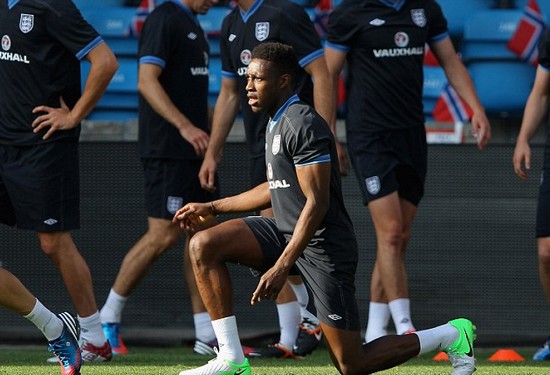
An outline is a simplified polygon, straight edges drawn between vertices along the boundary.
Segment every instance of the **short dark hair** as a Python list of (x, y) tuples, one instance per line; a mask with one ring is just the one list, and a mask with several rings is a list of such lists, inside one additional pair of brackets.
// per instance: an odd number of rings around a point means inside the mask
[(293, 78), (299, 66), (297, 58), (292, 47), (292, 46), (277, 42), (267, 42), (257, 45), (252, 52), (252, 59), (256, 58), (272, 62), (275, 66), (279, 74), (290, 74)]

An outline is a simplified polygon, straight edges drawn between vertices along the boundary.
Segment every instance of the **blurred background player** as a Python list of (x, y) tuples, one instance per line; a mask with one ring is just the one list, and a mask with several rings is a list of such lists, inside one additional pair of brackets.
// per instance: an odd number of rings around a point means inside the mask
[[(102, 331), (94, 293), (90, 269), (72, 239), (71, 231), (80, 227), (79, 155), (78, 146), (81, 121), (89, 114), (103, 94), (118, 67), (114, 54), (94, 29), (84, 20), (71, 0), (43, 1), (21, 0), (0, 5), (0, 33), (3, 37), (3, 47), (11, 54), (19, 56), (18, 60), (0, 59), (0, 177), (0, 223), (37, 232), (41, 249), (55, 265), (59, 271), (78, 315), (81, 332), (80, 343), (83, 361), (106, 361), (111, 359), (111, 349)], [(90, 73), (81, 92), (80, 62), (84, 58), (91, 63)]]
[(369, 208), (377, 238), (377, 252), (371, 280), (369, 314), (365, 338), (367, 342), (387, 334), (387, 326), (391, 315), (398, 335), (416, 331), (411, 318), (408, 279), (405, 267), (405, 257), (412, 223), (419, 203), (423, 195), (427, 164), (427, 148), (422, 101), (424, 45), (429, 44), (444, 70), (449, 82), (473, 110), (472, 126), (481, 150), (490, 138), (490, 125), (465, 67), (458, 58), (447, 31), (447, 24), (438, 4), (430, 0), (386, 0), (369, 0), (361, 2), (343, 2), (330, 14), (325, 56), (332, 79), (335, 84), (346, 60), (348, 64), (346, 128), (350, 158), (363, 195), (363, 202)]
[[(173, 214), (188, 201), (211, 201), (217, 194), (203, 189), (197, 177), (209, 140), (209, 131), (212, 111), (208, 102), (209, 62), (209, 46), (197, 18), (197, 14), (206, 14), (218, 0), (168, 0), (156, 7), (146, 20), (139, 39), (139, 60), (138, 89), (140, 93), (139, 112), (139, 135), (138, 142), (145, 180), (146, 203), (148, 216), (148, 230), (129, 251), (122, 262), (119, 272), (101, 311), (101, 320), (105, 333), (115, 354), (127, 354), (127, 348), (121, 336), (122, 311), (128, 298), (156, 260), (168, 249), (176, 245), (183, 232), (171, 221)], [(197, 291), (194, 276), (189, 264), (187, 247), (189, 239), (186, 235), (184, 253), (184, 271), (192, 306), (196, 338), (194, 350), (197, 354), (214, 355), (215, 337), (209, 317)]]
[[(548, 111), (550, 104), (550, 29), (547, 29), (539, 45), (539, 62), (533, 87), (527, 101), (519, 134), (516, 143), (513, 159), (514, 170), (519, 178), (526, 180), (531, 169), (532, 155), (529, 142), (540, 125), (546, 121), (546, 138), (542, 173), (541, 174), (536, 219), (536, 227), (535, 234), (537, 239), (539, 274), (541, 284), (548, 300), (550, 301), (550, 132), (548, 128)], [(533, 359), (538, 361), (550, 360), (550, 336), (534, 355)]]
[[(218, 164), (221, 160), (224, 143), (240, 109), (242, 113), (246, 138), (250, 156), (250, 179), (252, 188), (266, 181), (265, 158), (265, 130), (268, 119), (268, 114), (254, 113), (246, 103), (246, 72), (252, 49), (263, 41), (279, 41), (293, 46), (298, 56), (301, 68), (296, 83), (296, 88), (302, 99), (315, 107), (321, 115), (329, 121), (335, 133), (335, 119), (331, 118), (335, 110), (335, 103), (319, 37), (308, 15), (301, 6), (286, 0), (237, 0), (235, 9), (223, 20), (220, 41), (220, 47), (222, 63), (222, 77), (221, 88), (215, 107), (210, 142), (199, 174), (202, 187), (213, 192), (217, 188), (214, 179)], [(307, 355), (317, 347), (321, 338), (321, 331), (316, 317), (307, 310), (309, 299), (307, 289), (299, 276), (289, 276), (289, 282), (280, 293), (276, 302), (281, 332), (279, 342), (255, 354), (264, 357), (290, 357)], [(347, 161), (345, 152), (338, 142), (339, 154), (345, 167)], [(271, 216), (271, 210), (265, 210), (260, 214)]]

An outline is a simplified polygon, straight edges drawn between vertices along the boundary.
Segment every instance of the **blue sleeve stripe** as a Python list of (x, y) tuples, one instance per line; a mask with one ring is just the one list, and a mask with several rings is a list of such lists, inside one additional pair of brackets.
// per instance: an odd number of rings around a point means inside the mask
[(104, 41), (103, 40), (100, 35), (98, 36), (76, 54), (76, 59), (81, 60), (92, 50)]
[(296, 164), (294, 165), (298, 167), (301, 166), (305, 166), (315, 164), (330, 162), (331, 161), (330, 154), (325, 154), (309, 162), (305, 163)]
[(164, 60), (155, 56), (147, 55), (149, 56), (144, 56), (139, 59), (139, 65), (144, 64), (152, 64), (157, 65), (163, 68), (165, 68), (166, 64)]
[(235, 73), (222, 70), (221, 75), (222, 73), (222, 77), (232, 79), (236, 79), (237, 77), (237, 75)]
[(313, 61), (320, 57), (322, 57), (324, 54), (324, 50), (322, 49), (320, 49), (313, 52), (299, 60), (299, 65), (303, 68)]
[(327, 41), (325, 43), (325, 47), (326, 47), (337, 50), (337, 51), (344, 52), (346, 53), (350, 51), (350, 47), (343, 45), (331, 43)]
[(539, 63), (539, 67), (544, 71), (547, 73), (550, 73), (550, 67), (544, 66), (540, 64)]
[(438, 42), (450, 37), (449, 33), (448, 32), (444, 32), (444, 33), (437, 35), (432, 38), (431, 37), (431, 42)]

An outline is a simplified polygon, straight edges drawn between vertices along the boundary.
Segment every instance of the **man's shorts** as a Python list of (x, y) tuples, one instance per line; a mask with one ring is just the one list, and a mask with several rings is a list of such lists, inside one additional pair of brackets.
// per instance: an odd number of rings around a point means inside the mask
[(423, 127), (415, 127), (406, 129), (371, 133), (363, 135), (348, 134), (348, 145), (351, 162), (359, 183), (365, 205), (372, 201), (397, 191), (399, 196), (409, 201), (417, 207), (424, 193), (424, 186), (427, 170), (427, 147), (425, 131)]
[[(216, 199), (219, 195), (219, 191), (212, 193), (202, 189), (198, 175), (201, 166), (202, 160), (187, 160), (171, 159), (149, 158), (142, 158), (142, 164), (144, 172), (145, 186), (145, 200), (148, 217), (159, 218), (171, 220), (178, 209), (190, 202), (207, 202)], [(218, 186), (217, 180), (215, 185)]]
[(52, 232), (76, 229), (80, 226), (80, 217), (79, 160), (78, 145), (77, 141), (62, 140), (38, 145), (19, 147), (0, 145), (0, 222), (9, 225), (40, 232)]
[(536, 219), (536, 237), (539, 238), (550, 237), (550, 164), (541, 172), (541, 178), (539, 190), (537, 210)]
[[(314, 247), (308, 246), (296, 262), (296, 266), (313, 295), (318, 318), (324, 323), (335, 328), (349, 330), (360, 330), (359, 315), (355, 295), (355, 275), (357, 264), (357, 248), (348, 250), (356, 252), (348, 256), (344, 251), (338, 256), (329, 257), (325, 249), (318, 245)], [(271, 217), (252, 216), (243, 219), (253, 232), (262, 249), (265, 261), (264, 269), (258, 271), (263, 273), (273, 266), (285, 249), (288, 239), (278, 230), (275, 219)]]

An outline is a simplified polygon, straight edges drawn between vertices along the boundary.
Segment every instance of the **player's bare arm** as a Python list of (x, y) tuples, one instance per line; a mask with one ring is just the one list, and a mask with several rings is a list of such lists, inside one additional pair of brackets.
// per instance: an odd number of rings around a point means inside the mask
[(199, 174), (199, 178), (202, 188), (212, 192), (216, 190), (215, 181), (215, 177), (218, 165), (221, 160), (224, 145), (238, 112), (240, 103), (237, 84), (236, 80), (224, 77), (222, 80), (220, 92), (215, 105), (214, 109), (210, 139)]
[(513, 158), (514, 171), (519, 178), (526, 180), (528, 177), (528, 173), (531, 167), (531, 150), (529, 142), (538, 128), (544, 121), (547, 115), (550, 103), (550, 72), (538, 67), (533, 88), (528, 98), (525, 109), (521, 127), (516, 143)]
[(321, 56), (303, 68), (312, 78), (314, 82), (314, 106), (316, 110), (323, 118), (328, 123), (335, 138), (339, 162), (340, 171), (341, 175), (346, 176), (349, 174), (350, 166), (349, 158), (346, 150), (337, 138), (336, 118), (338, 75), (336, 75), (336, 79), (330, 74), (325, 57)]
[(158, 65), (145, 63), (140, 65), (139, 69), (138, 88), (140, 93), (151, 106), (155, 112), (161, 116), (179, 130), (181, 136), (193, 146), (197, 155), (202, 156), (205, 154), (209, 141), (209, 135), (204, 131), (196, 126), (177, 108), (160, 83), (159, 78), (162, 72), (162, 68)]
[(281, 256), (273, 267), (264, 273), (260, 279), (257, 287), (252, 296), (251, 304), (265, 300), (275, 300), (277, 296), (284, 284), (291, 268), (302, 253), (319, 227), (328, 210), (330, 202), (329, 194), (330, 190), (330, 179), (331, 163), (327, 162), (298, 167), (296, 169), (297, 175), (302, 192), (306, 198), (306, 202), (298, 220), (292, 236)]
[(69, 109), (62, 98), (60, 98), (60, 106), (56, 108), (43, 105), (34, 108), (32, 112), (41, 114), (32, 122), (33, 131), (37, 133), (45, 128), (49, 128), (42, 139), (47, 139), (55, 132), (59, 130), (67, 130), (75, 127), (90, 113), (105, 91), (108, 85), (118, 68), (118, 63), (115, 56), (106, 43), (101, 43), (88, 53), (86, 57), (91, 63), (90, 71), (82, 95), (73, 108)]
[(478, 148), (481, 150), (486, 146), (491, 137), (491, 129), (490, 124), (483, 107), (476, 93), (474, 85), (468, 72), (464, 65), (460, 60), (449, 37), (431, 45), (433, 51), (444, 70), (448, 80), (451, 85), (473, 110), (473, 115), (471, 120), (473, 133), (477, 140)]

